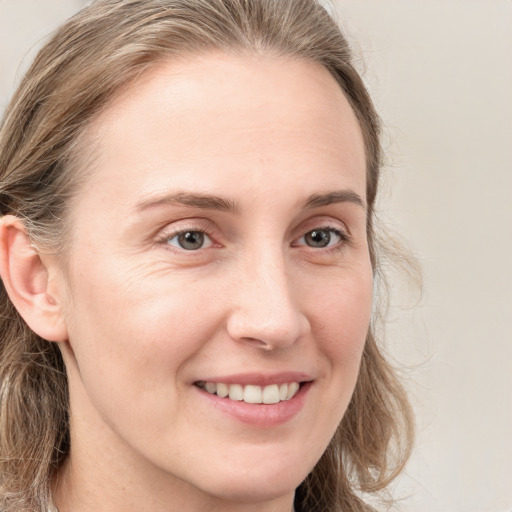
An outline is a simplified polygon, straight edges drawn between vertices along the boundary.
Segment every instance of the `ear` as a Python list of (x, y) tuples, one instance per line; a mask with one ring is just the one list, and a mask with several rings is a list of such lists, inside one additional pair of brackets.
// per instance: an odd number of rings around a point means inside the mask
[(57, 286), (54, 278), (57, 272), (58, 268), (56, 259), (48, 257), (45, 265), (41, 256), (31, 244), (23, 222), (15, 216), (8, 215), (0, 218), (0, 275), (8, 295), (19, 313), (31, 329), (41, 337), (50, 341), (61, 342), (66, 341), (68, 336)]

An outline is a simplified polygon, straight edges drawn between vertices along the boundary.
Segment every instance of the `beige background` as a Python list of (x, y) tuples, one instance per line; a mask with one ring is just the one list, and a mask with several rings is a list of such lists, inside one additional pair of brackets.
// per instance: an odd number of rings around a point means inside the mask
[[(386, 124), (386, 146), (389, 160), (381, 203), (384, 218), (406, 236), (424, 266), (425, 284), (422, 300), (417, 308), (395, 307), (391, 317), (389, 344), (394, 358), (407, 367), (406, 375), (416, 408), (419, 432), (416, 451), (404, 475), (396, 485), (395, 493), (403, 498), (399, 510), (415, 512), (512, 512), (512, 336), (510, 331), (512, 305), (512, 0), (336, 0), (336, 6), (360, 59), (360, 65)], [(83, 4), (80, 0), (0, 0), (0, 112), (5, 106), (16, 83), (44, 35)], [(398, 296), (395, 303), (408, 306), (412, 299)]]

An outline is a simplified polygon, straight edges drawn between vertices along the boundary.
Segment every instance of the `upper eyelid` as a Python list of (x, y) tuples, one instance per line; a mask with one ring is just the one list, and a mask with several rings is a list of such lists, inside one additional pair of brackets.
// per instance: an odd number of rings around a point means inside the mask
[(163, 227), (159, 228), (157, 232), (158, 237), (163, 236), (167, 237), (174, 236), (181, 233), (189, 231), (199, 231), (212, 236), (211, 234), (214, 230), (211, 222), (206, 219), (198, 218), (192, 219), (182, 219), (175, 221), (166, 223)]
[(180, 234), (190, 232), (199, 232), (204, 234), (210, 236), (208, 230), (201, 227), (195, 226), (194, 227), (190, 227), (182, 229), (176, 229), (170, 230), (167, 232), (165, 232), (165, 228), (161, 231), (164, 231), (163, 235), (167, 238), (172, 238)]
[(330, 216), (320, 216), (320, 218), (312, 218), (302, 222), (293, 230), (294, 238), (300, 237), (313, 230), (318, 229), (332, 229), (340, 232), (348, 237), (351, 236), (350, 230), (345, 222)]
[(163, 241), (173, 239), (180, 235), (184, 233), (191, 232), (197, 232), (201, 233), (210, 239), (210, 240), (214, 245), (216, 242), (214, 237), (209, 231), (209, 230), (198, 227), (193, 227), (189, 228), (181, 229), (169, 231), (167, 233), (164, 229), (158, 236), (158, 240)]

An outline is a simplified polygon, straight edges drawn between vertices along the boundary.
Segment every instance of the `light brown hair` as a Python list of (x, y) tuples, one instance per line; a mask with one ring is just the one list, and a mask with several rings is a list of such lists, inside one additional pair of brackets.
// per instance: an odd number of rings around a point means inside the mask
[[(367, 167), (368, 240), (375, 275), (380, 272), (373, 222), (381, 161), (379, 118), (362, 81), (353, 66), (350, 48), (339, 27), (317, 0), (97, 0), (63, 25), (40, 51), (10, 103), (0, 129), (0, 215), (13, 214), (22, 219), (34, 244), (41, 250), (50, 250), (64, 256), (68, 238), (67, 209), (80, 187), (80, 176), (87, 172), (84, 165), (86, 129), (97, 116), (122, 88), (164, 59), (219, 50), (227, 52), (271, 54), (317, 62), (328, 69), (344, 91), (360, 123), (365, 143)], [(25, 510), (46, 511), (50, 502), (50, 481), (65, 459), (69, 450), (68, 402), (66, 372), (58, 346), (35, 335), (20, 317), (0, 283), (0, 510), (11, 512)], [(325, 454), (297, 490), (296, 507), (311, 512), (343, 511), (354, 512), (367, 510), (360, 493), (375, 493), (385, 488), (404, 466), (412, 443), (412, 417), (406, 394), (378, 346), (372, 324), (368, 333), (355, 392), (342, 421)]]

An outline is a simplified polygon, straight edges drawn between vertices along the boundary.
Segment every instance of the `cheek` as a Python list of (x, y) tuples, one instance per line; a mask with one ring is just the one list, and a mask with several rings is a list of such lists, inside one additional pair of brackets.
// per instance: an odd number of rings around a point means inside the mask
[(347, 272), (329, 286), (329, 292), (312, 298), (316, 304), (313, 331), (317, 333), (316, 339), (322, 363), (323, 373), (329, 382), (325, 399), (326, 403), (332, 403), (331, 411), (328, 421), (331, 436), (339, 424), (348, 406), (358, 378), (361, 360), (368, 332), (372, 310), (373, 282), (371, 266), (358, 272)]
[(99, 276), (77, 284), (73, 293), (73, 305), (70, 317), (72, 327), (70, 337), (76, 351), (88, 352), (97, 358), (99, 362), (114, 359), (116, 368), (125, 365), (134, 365), (139, 369), (151, 364), (157, 367), (168, 368), (171, 362), (174, 369), (195, 350), (196, 346), (212, 326), (207, 320), (214, 318), (211, 304), (205, 299), (205, 295), (198, 286), (179, 286), (179, 280), (138, 278), (133, 276), (124, 278), (110, 274), (110, 276)]
[(146, 389), (149, 382), (156, 383), (161, 375), (166, 374), (169, 380), (169, 371), (178, 368), (181, 361), (187, 357), (191, 348), (189, 339), (183, 339), (185, 327), (181, 321), (187, 301), (185, 295), (165, 286), (162, 279), (148, 279), (144, 265), (128, 268), (111, 258), (91, 256), (87, 259), (75, 259), (69, 280), (71, 300), (67, 315), (71, 345), (79, 371), (79, 377), (88, 391), (101, 397), (102, 389), (117, 390), (136, 388)]
[(362, 268), (358, 271), (347, 272), (330, 282), (327, 291), (313, 295), (309, 299), (316, 312), (312, 316), (318, 331), (324, 334), (320, 337), (325, 341), (325, 348), (334, 354), (356, 355), (361, 353), (369, 326), (373, 299), (373, 281), (371, 269)]
[[(317, 347), (318, 367), (320, 371), (319, 388), (321, 392), (322, 410), (315, 417), (314, 427), (321, 430), (322, 435), (317, 436), (317, 443), (325, 443), (320, 447), (324, 450), (334, 434), (348, 407), (357, 381), (362, 356), (369, 327), (372, 307), (372, 275), (371, 268), (341, 273), (326, 286), (323, 292), (309, 293), (311, 330)], [(322, 451), (317, 449), (317, 454)]]
[[(75, 383), (75, 405), (91, 418), (96, 418), (136, 444), (150, 443), (151, 436), (156, 432), (169, 432), (179, 424), (179, 418), (185, 417), (184, 404), (180, 397), (185, 393), (183, 370), (191, 360), (197, 357), (205, 343), (214, 336), (218, 313), (213, 312), (214, 304), (206, 298), (204, 290), (196, 286), (188, 287), (162, 279), (125, 279), (113, 274), (101, 276), (90, 273), (96, 277), (78, 283), (74, 286), (72, 307), (69, 312), (71, 319), (70, 339), (77, 371), (68, 372), (71, 386)], [(134, 434), (140, 439), (136, 442)], [(134, 409), (140, 414), (134, 415)]]

